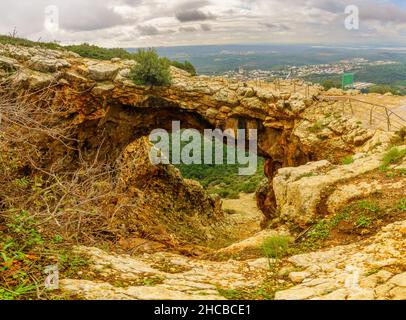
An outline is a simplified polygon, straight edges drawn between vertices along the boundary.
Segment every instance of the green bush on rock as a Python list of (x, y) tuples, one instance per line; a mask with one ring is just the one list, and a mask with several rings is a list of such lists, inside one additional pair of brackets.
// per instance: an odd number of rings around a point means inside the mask
[(132, 69), (129, 76), (131, 80), (133, 80), (135, 84), (142, 85), (146, 85), (165, 86), (171, 83), (170, 69), (170, 65), (167, 59), (160, 58), (154, 49), (140, 49), (135, 55), (135, 59), (138, 63)]

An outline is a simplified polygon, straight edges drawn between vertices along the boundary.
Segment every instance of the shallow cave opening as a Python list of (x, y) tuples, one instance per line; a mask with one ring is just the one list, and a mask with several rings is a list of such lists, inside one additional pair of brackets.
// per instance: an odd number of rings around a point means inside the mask
[[(199, 131), (202, 135), (205, 129), (213, 130), (218, 129), (225, 131), (227, 129), (247, 129), (247, 120), (237, 117), (227, 122), (215, 122), (211, 121), (197, 112), (170, 107), (158, 108), (149, 108), (120, 105), (111, 105), (104, 119), (84, 122), (79, 130), (79, 135), (81, 146), (87, 154), (97, 154), (100, 159), (105, 159), (113, 162), (125, 148), (133, 141), (141, 137), (148, 137), (154, 129), (163, 129), (172, 135), (173, 121), (180, 122), (180, 130), (193, 129)], [(206, 189), (212, 180), (226, 179), (234, 196), (236, 190), (244, 191), (248, 186), (239, 188), (238, 182), (242, 180), (249, 181), (251, 193), (254, 178), (239, 179), (231, 186), (229, 174), (237, 170), (237, 165), (224, 163), (218, 165), (212, 164), (205, 164), (202, 158), (202, 164), (192, 164), (188, 170), (187, 164), (181, 163), (176, 165), (187, 178), (200, 180)], [(257, 170), (254, 175), (256, 180), (265, 178), (264, 169), (265, 158), (259, 157)], [(228, 153), (246, 152), (246, 150), (241, 151), (234, 147), (230, 148), (224, 145), (224, 162), (226, 162)], [(223, 144), (229, 141), (228, 137), (223, 137)], [(261, 150), (256, 150), (260, 156), (264, 154)], [(214, 174), (220, 175), (217, 179), (212, 178)], [(249, 144), (247, 140), (245, 146), (248, 151)], [(186, 145), (186, 142), (182, 142), (182, 147)], [(239, 176), (233, 173), (234, 178)], [(213, 146), (217, 143), (213, 141)], [(249, 138), (247, 133), (246, 140)]]
[[(79, 135), (82, 147), (90, 159), (97, 157), (113, 164), (126, 148), (134, 141), (142, 137), (148, 137), (154, 129), (165, 129), (172, 137), (173, 121), (179, 121), (181, 132), (187, 129), (194, 129), (200, 132), (202, 137), (205, 129), (213, 130), (218, 129), (224, 131), (229, 127), (235, 130), (248, 128), (248, 123), (246, 119), (236, 117), (226, 122), (213, 121), (195, 111), (184, 110), (170, 106), (162, 108), (150, 108), (119, 105), (113, 105), (108, 108), (105, 117), (100, 120), (87, 121), (80, 126)], [(234, 153), (236, 157), (238, 152), (246, 154), (247, 150), (240, 150), (235, 147), (229, 147), (223, 145), (223, 156), (224, 162), (220, 164), (206, 164), (202, 158), (202, 164), (190, 164), (180, 163), (175, 165), (185, 179), (190, 179), (199, 182), (208, 194), (214, 197), (220, 197), (225, 204), (226, 214), (241, 214), (237, 201), (247, 202), (247, 195), (250, 195), (251, 210), (255, 210), (259, 212), (258, 220), (262, 220), (263, 216), (258, 209), (255, 193), (258, 187), (266, 178), (264, 170), (266, 158), (258, 157), (257, 167), (254, 174), (247, 176), (239, 176), (239, 168), (244, 167), (237, 163), (231, 164), (227, 163), (229, 153)], [(202, 147), (206, 148), (208, 141), (202, 138)], [(216, 144), (215, 139), (212, 144), (214, 158)], [(226, 143), (228, 139), (224, 137), (222, 142)], [(182, 142), (182, 149), (188, 142)], [(248, 140), (244, 146), (249, 147)]]
[[(283, 127), (272, 128), (266, 127), (259, 121), (248, 116), (240, 115), (229, 116), (223, 120), (213, 118), (194, 109), (185, 109), (178, 105), (164, 104), (158, 108), (150, 103), (143, 103), (142, 107), (117, 104), (108, 105), (102, 118), (95, 120), (88, 120), (80, 125), (78, 131), (78, 138), (90, 159), (98, 158), (114, 164), (126, 148), (139, 138), (148, 137), (154, 129), (163, 129), (173, 136), (173, 121), (180, 122), (180, 130), (194, 129), (202, 134), (205, 129), (236, 130), (243, 129), (247, 130), (252, 129), (257, 129), (257, 148), (256, 153), (258, 157), (256, 172), (249, 176), (242, 176), (238, 174), (239, 165), (223, 163), (218, 165), (202, 163), (198, 164), (179, 163), (175, 165), (186, 179), (191, 179), (199, 182), (208, 194), (219, 197), (225, 204), (229, 200), (247, 202), (247, 198), (240, 195), (252, 195), (253, 208), (261, 211), (258, 220), (262, 220), (262, 227), (266, 226), (268, 221), (274, 217), (276, 213), (275, 199), (270, 181), (281, 167), (301, 165), (309, 161), (309, 157), (302, 151), (301, 147), (290, 130)], [(242, 152), (246, 154), (247, 150), (230, 149), (223, 145), (223, 159), (227, 160), (228, 152), (235, 153)], [(238, 205), (236, 210), (229, 206), (226, 211), (232, 215), (240, 211)], [(249, 146), (249, 135), (245, 135), (245, 148)], [(223, 138), (223, 144), (228, 139)]]

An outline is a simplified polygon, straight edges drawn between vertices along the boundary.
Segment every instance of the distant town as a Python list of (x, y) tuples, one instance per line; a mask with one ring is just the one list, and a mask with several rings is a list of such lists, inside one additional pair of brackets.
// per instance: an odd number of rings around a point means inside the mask
[[(398, 64), (398, 62), (392, 61), (370, 61), (364, 58), (355, 58), (348, 60), (342, 60), (336, 63), (298, 66), (294, 66), (288, 65), (280, 69), (274, 70), (270, 70), (252, 69), (254, 70), (245, 69), (243, 65), (237, 69), (228, 71), (222, 74), (225, 77), (233, 80), (246, 81), (271, 81), (277, 78), (287, 79), (292, 78), (304, 78), (311, 75), (341, 75), (348, 72), (354, 72), (368, 66), (377, 66)], [(360, 89), (375, 85), (371, 83), (363, 83), (354, 84), (355, 89)]]

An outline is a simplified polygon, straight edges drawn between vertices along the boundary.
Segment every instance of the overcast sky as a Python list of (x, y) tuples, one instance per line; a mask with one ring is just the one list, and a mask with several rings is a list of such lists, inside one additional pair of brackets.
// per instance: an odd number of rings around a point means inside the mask
[[(64, 43), (78, 43), (87, 42), (109, 47), (168, 46), (177, 45), (255, 43), (392, 43), (406, 44), (406, 0), (177, 0), (7, 0), (0, 0), (0, 33), (8, 35), (15, 27), (19, 36), (35, 40), (55, 40)], [(360, 12), (360, 30), (346, 30), (344, 23), (346, 16), (345, 11), (346, 5), (357, 5)], [(59, 30), (52, 28), (55, 15), (52, 8), (45, 9), (51, 5), (57, 6), (59, 13)]]

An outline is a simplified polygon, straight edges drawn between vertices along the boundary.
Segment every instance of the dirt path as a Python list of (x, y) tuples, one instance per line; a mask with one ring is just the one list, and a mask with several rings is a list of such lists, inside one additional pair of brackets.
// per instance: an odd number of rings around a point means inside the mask
[(228, 219), (232, 226), (234, 236), (236, 241), (244, 240), (252, 236), (256, 233), (261, 231), (260, 223), (263, 218), (263, 214), (261, 212), (257, 207), (256, 201), (255, 194), (251, 194), (241, 193), (239, 199), (223, 199), (223, 207), (227, 212), (231, 213)]

